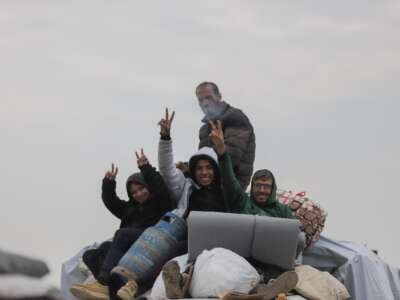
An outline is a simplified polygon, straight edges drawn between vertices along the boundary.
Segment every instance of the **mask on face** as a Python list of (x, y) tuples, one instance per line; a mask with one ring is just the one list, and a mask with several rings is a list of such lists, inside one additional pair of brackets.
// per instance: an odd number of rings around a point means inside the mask
[(208, 101), (204, 101), (200, 106), (203, 112), (208, 119), (213, 119), (218, 117), (222, 114), (224, 107), (222, 103), (218, 102)]

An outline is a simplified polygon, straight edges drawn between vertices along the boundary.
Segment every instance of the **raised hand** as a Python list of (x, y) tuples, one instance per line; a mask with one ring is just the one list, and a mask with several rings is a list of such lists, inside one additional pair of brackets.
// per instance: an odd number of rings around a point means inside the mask
[(114, 166), (114, 163), (112, 163), (111, 170), (108, 170), (105, 175), (106, 178), (110, 180), (115, 180), (116, 176), (118, 172), (118, 167)]
[(144, 153), (143, 148), (141, 148), (140, 156), (135, 150), (135, 153), (137, 160), (138, 167), (141, 167), (149, 163), (148, 159), (147, 158)]
[(158, 124), (160, 127), (160, 133), (161, 137), (165, 138), (169, 138), (170, 136), (171, 127), (175, 114), (174, 110), (171, 115), (170, 117), (168, 108), (166, 108), (165, 113), (165, 118), (161, 119)]
[(225, 149), (224, 136), (222, 128), (221, 122), (219, 119), (216, 126), (212, 121), (208, 121), (211, 127), (211, 132), (209, 135), (210, 138), (215, 147), (216, 151), (219, 155), (221, 155), (225, 153)]
[(181, 161), (177, 162), (176, 161), (175, 165), (177, 169), (181, 170), (184, 174), (189, 172), (189, 169), (188, 162), (184, 162)]

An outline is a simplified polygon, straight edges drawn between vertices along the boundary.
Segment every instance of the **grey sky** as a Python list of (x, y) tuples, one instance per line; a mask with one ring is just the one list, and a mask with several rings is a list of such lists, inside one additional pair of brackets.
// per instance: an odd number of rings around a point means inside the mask
[(275, 172), (279, 186), (297, 191), (306, 190), (309, 196), (322, 204), (329, 214), (324, 234), (334, 238), (359, 241), (379, 250), (382, 257), (393, 264), (400, 265), (399, 244), (394, 228), (398, 227), (398, 185), (400, 166), (399, 113), (400, 79), (400, 1), (337, 1), (333, 2), (283, 1), (270, 2), (262, 1), (154, 1), (150, 3), (119, 1), (0, 1), (0, 76), (1, 198), (0, 227), (2, 248), (47, 259), (53, 270), (51, 280), (58, 281), (61, 263), (85, 245), (111, 237), (119, 223), (103, 206), (100, 197), (101, 178), (112, 161), (120, 166), (118, 193), (125, 199), (124, 182), (128, 175), (137, 170), (133, 152), (143, 146), (151, 161), (155, 164), (158, 136), (157, 123), (166, 105), (177, 112), (173, 135), (176, 159), (186, 159), (196, 150), (198, 129), (202, 115), (194, 95), (194, 86), (205, 79), (219, 83), (224, 99), (242, 109), (252, 120), (257, 136), (256, 168), (266, 167)]

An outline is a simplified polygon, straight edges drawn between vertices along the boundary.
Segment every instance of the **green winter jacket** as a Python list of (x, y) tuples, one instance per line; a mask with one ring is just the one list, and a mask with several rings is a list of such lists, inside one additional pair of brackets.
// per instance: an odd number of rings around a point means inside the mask
[(219, 157), (219, 164), (222, 186), (226, 202), (228, 207), (228, 211), (234, 213), (258, 215), (262, 215), (274, 217), (287, 218), (294, 218), (291, 209), (287, 206), (278, 202), (276, 199), (276, 192), (277, 188), (274, 178), (273, 189), (265, 207), (257, 205), (251, 198), (242, 188), (235, 176), (234, 173), (231, 160), (230, 155), (226, 153)]

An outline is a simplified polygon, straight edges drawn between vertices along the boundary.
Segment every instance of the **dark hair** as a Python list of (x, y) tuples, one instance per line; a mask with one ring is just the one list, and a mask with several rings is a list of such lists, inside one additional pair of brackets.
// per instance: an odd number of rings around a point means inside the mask
[(217, 85), (215, 83), (211, 82), (203, 81), (205, 82), (200, 83), (196, 88), (196, 92), (199, 88), (206, 87), (204, 86), (210, 85), (212, 88), (215, 94), (219, 95), (220, 93), (219, 89)]
[(197, 179), (195, 176), (195, 172), (197, 165), (200, 160), (205, 160), (209, 162), (213, 168), (215, 177), (214, 182), (215, 183), (219, 184), (220, 180), (219, 169), (218, 165), (210, 156), (203, 154), (199, 154), (201, 155), (196, 155), (191, 158), (189, 162), (189, 170), (190, 176), (197, 184)]
[(273, 179), (274, 181), (274, 177), (272, 173), (272, 172), (266, 169), (261, 169), (263, 170), (259, 170), (253, 174), (252, 182), (259, 179)]

